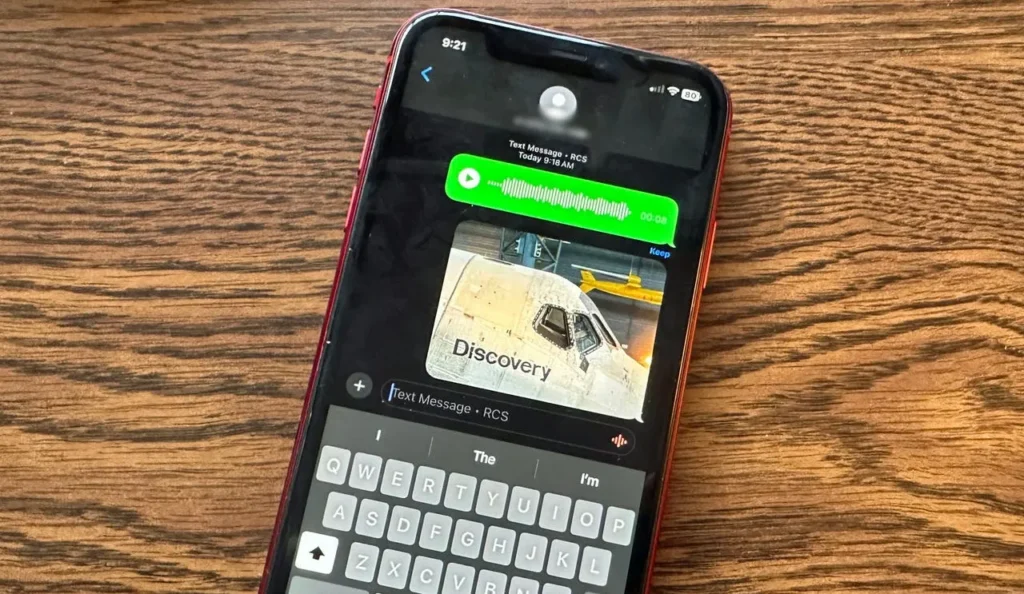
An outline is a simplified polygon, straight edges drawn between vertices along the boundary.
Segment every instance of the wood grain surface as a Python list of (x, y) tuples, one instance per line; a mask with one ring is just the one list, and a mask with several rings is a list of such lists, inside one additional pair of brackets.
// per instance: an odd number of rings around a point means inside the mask
[[(1023, 592), (1024, 577), (1024, 2), (604, 1), (480, 2), (468, 8), (708, 63), (733, 91), (736, 115), (715, 255), (698, 331), (656, 578), (657, 592)], [(303, 0), (7, 0), (0, 5), (0, 593), (242, 593), (256, 590), (335, 262), (358, 153), (391, 36), (423, 2)]]

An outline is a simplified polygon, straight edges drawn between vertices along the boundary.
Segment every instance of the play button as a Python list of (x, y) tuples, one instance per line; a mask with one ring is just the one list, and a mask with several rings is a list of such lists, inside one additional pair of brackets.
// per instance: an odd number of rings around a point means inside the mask
[(480, 175), (477, 170), (467, 167), (459, 172), (458, 177), (458, 181), (461, 186), (466, 189), (473, 189), (479, 185), (480, 181)]

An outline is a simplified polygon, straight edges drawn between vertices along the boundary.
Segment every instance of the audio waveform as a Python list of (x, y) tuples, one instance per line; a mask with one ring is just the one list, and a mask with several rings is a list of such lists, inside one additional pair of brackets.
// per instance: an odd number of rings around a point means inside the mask
[(489, 185), (499, 187), (504, 195), (510, 197), (518, 199), (528, 199), (578, 211), (587, 211), (602, 216), (607, 215), (622, 221), (629, 216), (631, 211), (625, 202), (615, 202), (602, 198), (593, 198), (583, 194), (536, 185), (514, 178), (505, 178), (502, 182), (488, 181)]

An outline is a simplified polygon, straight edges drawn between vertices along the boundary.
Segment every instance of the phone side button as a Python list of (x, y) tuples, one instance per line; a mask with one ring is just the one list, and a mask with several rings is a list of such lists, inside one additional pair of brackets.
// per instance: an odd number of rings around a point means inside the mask
[(707, 257), (703, 266), (702, 274), (703, 278), (702, 291), (706, 289), (709, 273), (710, 263), (714, 249), (714, 244), (716, 236), (718, 220), (717, 218), (713, 220), (710, 232), (709, 245)]
[(344, 234), (347, 236), (351, 228), (357, 206), (358, 192), (359, 187), (356, 184), (352, 192), (344, 226)]
[(383, 89), (382, 85), (377, 85), (375, 93), (373, 103), (373, 107), (375, 110), (379, 107), (382, 96)]
[(358, 166), (358, 172), (361, 174), (364, 170), (369, 156), (370, 146), (371, 130), (367, 129), (361, 154), (360, 154)]

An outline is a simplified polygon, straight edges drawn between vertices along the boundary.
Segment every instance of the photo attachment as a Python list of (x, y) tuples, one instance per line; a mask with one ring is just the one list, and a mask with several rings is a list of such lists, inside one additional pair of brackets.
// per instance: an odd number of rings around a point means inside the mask
[(443, 283), (427, 356), (426, 371), (434, 378), (618, 418), (642, 421), (648, 374), (667, 271), (660, 261), (466, 220), (457, 228)]

